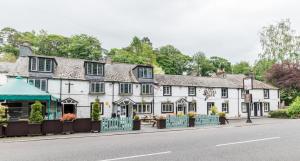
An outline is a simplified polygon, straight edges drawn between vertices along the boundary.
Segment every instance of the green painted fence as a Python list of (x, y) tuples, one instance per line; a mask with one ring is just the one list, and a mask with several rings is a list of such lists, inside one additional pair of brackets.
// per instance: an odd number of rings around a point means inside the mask
[(189, 119), (187, 115), (181, 116), (175, 116), (169, 115), (168, 117), (167, 115), (166, 122), (166, 128), (173, 128), (188, 127), (188, 125)]
[(219, 116), (217, 115), (196, 115), (195, 118), (195, 126), (204, 126), (215, 125), (219, 125)]
[(132, 118), (102, 118), (101, 125), (101, 132), (106, 132), (123, 131), (131, 131), (132, 129), (132, 125), (133, 121)]

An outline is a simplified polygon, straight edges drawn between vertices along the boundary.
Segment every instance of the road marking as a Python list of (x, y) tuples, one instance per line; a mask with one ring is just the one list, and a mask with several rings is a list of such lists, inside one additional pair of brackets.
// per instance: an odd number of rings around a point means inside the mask
[(124, 157), (110, 159), (100, 160), (98, 161), (111, 161), (122, 160), (135, 158), (144, 157), (158, 155), (162, 155), (171, 153), (171, 151), (168, 151), (164, 152), (154, 153), (139, 155)]
[(230, 145), (241, 144), (254, 142), (265, 141), (269, 140), (280, 139), (280, 137), (268, 137), (270, 138), (266, 138), (251, 140), (236, 142), (229, 143), (221, 144), (216, 145), (216, 147), (226, 146)]

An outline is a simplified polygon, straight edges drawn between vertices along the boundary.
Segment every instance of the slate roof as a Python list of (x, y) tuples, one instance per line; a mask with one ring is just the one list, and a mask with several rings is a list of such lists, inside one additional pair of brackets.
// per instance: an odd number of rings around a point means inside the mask
[[(243, 78), (247, 76), (244, 75), (239, 75), (227, 74), (225, 78), (215, 77), (199, 77), (195, 76), (173, 75), (169, 75), (155, 74), (154, 76), (156, 84), (163, 85), (188, 86), (213, 87), (239, 88), (243, 88)], [(87, 80), (86, 75), (85, 77), (84, 62), (88, 60), (57, 57), (48, 57), (56, 59), (57, 65), (53, 74), (50, 74), (52, 78), (74, 79), (83, 80)], [(138, 83), (137, 79), (134, 75), (132, 71), (137, 65), (132, 64), (116, 63), (105, 64), (105, 72), (104, 81), (117, 82), (127, 82)], [(10, 69), (9, 75), (14, 76), (20, 76), (27, 77), (34, 76), (33, 73), (28, 71), (29, 67), (29, 57), (19, 57), (13, 68)], [(267, 89), (279, 89), (275, 87), (260, 81), (254, 80), (254, 88)], [(42, 77), (42, 74), (38, 75)]]

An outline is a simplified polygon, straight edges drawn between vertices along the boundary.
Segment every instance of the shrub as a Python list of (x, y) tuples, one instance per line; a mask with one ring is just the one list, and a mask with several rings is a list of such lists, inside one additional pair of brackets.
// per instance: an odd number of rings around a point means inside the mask
[(300, 115), (300, 96), (298, 96), (293, 102), (287, 110), (287, 113), (289, 117), (294, 118), (298, 118)]
[(76, 115), (71, 113), (66, 113), (68, 114), (64, 114), (61, 120), (62, 121), (72, 121), (76, 119)]
[(137, 115), (135, 115), (134, 118), (135, 121), (140, 120), (140, 117)]
[(35, 103), (31, 105), (31, 111), (29, 119), (30, 123), (41, 123), (43, 120), (42, 110), (43, 104), (42, 106), (41, 102), (37, 101)]
[(219, 117), (226, 117), (226, 113), (224, 112), (220, 112), (218, 113)]
[(271, 111), (269, 112), (269, 116), (272, 118), (289, 118), (289, 117), (287, 113), (287, 109), (278, 109), (280, 110)]
[(195, 118), (196, 113), (194, 112), (189, 112), (188, 115), (189, 118)]
[(184, 116), (184, 113), (183, 112), (179, 112), (178, 111), (177, 116), (180, 117)]
[(96, 100), (95, 98), (95, 103), (93, 103), (92, 110), (92, 120), (95, 121), (99, 121), (100, 119), (100, 105), (98, 97)]
[(7, 120), (6, 112), (7, 108), (7, 107), (0, 104), (0, 124), (6, 122)]
[(211, 115), (216, 115), (218, 112), (218, 108), (216, 106), (212, 106), (214, 107), (211, 107)]

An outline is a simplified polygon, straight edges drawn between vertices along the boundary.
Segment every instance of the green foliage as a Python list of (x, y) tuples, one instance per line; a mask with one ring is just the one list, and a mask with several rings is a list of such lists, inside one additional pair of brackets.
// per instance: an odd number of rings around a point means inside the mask
[(232, 72), (235, 74), (244, 74), (246, 75), (250, 73), (251, 71), (251, 67), (248, 62), (242, 61), (240, 63), (234, 64), (232, 68)]
[(218, 113), (219, 117), (226, 117), (226, 113), (224, 112), (220, 112)]
[(285, 109), (278, 109), (280, 110), (271, 111), (267, 114), (269, 114), (269, 117), (274, 118), (289, 118), (288, 113), (287, 115), (287, 110)]
[(4, 55), (0, 58), (0, 62), (16, 62), (16, 56), (14, 54), (8, 53), (4, 53)]
[(213, 64), (210, 60), (206, 58), (205, 54), (203, 52), (199, 52), (193, 55), (191, 66), (191, 70), (189, 74), (199, 76), (208, 76), (215, 71), (216, 68), (215, 68)]
[(299, 118), (300, 116), (300, 96), (298, 96), (293, 102), (287, 110), (287, 113), (289, 117), (294, 118)]
[(140, 120), (140, 117), (137, 115), (135, 115), (134, 118), (135, 121)]
[(255, 76), (255, 77), (257, 80), (264, 81), (265, 79), (266, 72), (270, 69), (275, 62), (272, 60), (264, 59), (260, 59), (258, 62), (257, 60), (253, 68), (253, 69)]
[(92, 107), (92, 120), (95, 121), (99, 121), (100, 119), (100, 105), (98, 97), (93, 104)]
[(210, 61), (213, 65), (215, 69), (214, 68), (214, 72), (217, 72), (217, 69), (222, 69), (227, 73), (231, 73), (232, 71), (231, 63), (226, 59), (220, 57), (214, 56), (212, 57), (210, 57)]
[(6, 117), (5, 113), (7, 109), (7, 107), (0, 104), (0, 124), (6, 122), (7, 120), (7, 115)]
[(218, 112), (218, 108), (216, 106), (212, 106), (210, 112), (211, 110), (211, 115), (216, 115)]
[(31, 111), (30, 115), (29, 120), (31, 123), (41, 123), (43, 120), (42, 110), (43, 104), (42, 106), (41, 102), (37, 101), (35, 103), (31, 105)]
[(284, 88), (280, 90), (280, 99), (286, 103), (284, 104), (290, 105), (293, 101), (294, 100), (295, 100), (297, 96), (300, 96), (300, 90), (293, 88)]
[(196, 114), (195, 112), (189, 112), (188, 115), (189, 118), (195, 118)]

